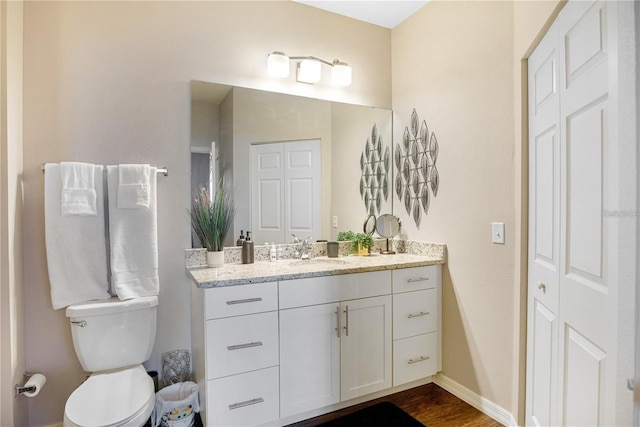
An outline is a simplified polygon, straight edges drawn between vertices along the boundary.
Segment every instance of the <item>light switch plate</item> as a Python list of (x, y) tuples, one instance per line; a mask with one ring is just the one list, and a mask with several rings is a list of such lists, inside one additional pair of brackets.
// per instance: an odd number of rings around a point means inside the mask
[(333, 228), (337, 228), (338, 226), (338, 216), (334, 215), (332, 219), (332, 226)]
[(492, 223), (492, 243), (499, 244), (504, 244), (505, 242), (505, 224), (503, 223), (499, 223), (495, 222), (497, 223)]

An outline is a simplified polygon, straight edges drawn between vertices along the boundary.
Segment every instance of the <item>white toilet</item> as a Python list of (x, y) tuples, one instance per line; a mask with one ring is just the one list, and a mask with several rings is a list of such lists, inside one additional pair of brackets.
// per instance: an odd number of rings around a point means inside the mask
[(66, 402), (63, 425), (67, 427), (88, 427), (143, 426), (150, 416), (155, 404), (154, 382), (141, 364), (150, 357), (155, 339), (158, 298), (151, 296), (122, 301), (116, 298), (109, 300), (71, 305), (66, 310), (66, 316), (70, 318), (74, 348), (78, 358), (84, 370), (93, 373), (71, 395)]

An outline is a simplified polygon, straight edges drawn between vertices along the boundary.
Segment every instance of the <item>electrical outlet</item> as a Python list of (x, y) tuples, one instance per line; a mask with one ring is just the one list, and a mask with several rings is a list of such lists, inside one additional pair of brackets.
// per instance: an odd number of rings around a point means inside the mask
[(492, 243), (499, 244), (504, 244), (505, 242), (505, 224), (503, 223), (492, 223)]
[(338, 226), (338, 216), (334, 215), (332, 219), (332, 226), (333, 228), (337, 228)]

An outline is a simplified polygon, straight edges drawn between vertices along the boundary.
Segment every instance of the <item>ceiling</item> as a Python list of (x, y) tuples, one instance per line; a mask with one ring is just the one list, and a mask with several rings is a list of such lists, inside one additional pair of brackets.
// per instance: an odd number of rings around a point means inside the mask
[(342, 1), (332, 0), (293, 0), (300, 3), (314, 7), (387, 28), (392, 29), (417, 11), (431, 0), (346, 0)]

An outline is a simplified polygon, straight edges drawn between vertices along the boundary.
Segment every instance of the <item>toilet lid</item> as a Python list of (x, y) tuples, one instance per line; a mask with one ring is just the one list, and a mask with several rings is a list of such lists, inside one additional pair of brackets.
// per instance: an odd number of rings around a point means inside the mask
[(134, 417), (149, 404), (155, 403), (155, 397), (153, 381), (141, 365), (135, 367), (119, 370), (115, 370), (92, 374), (84, 383), (73, 392), (67, 401), (65, 408), (65, 415), (74, 425), (89, 426), (108, 426), (119, 425)]

